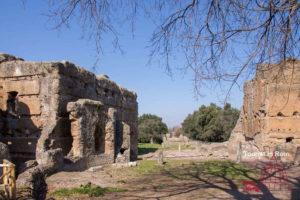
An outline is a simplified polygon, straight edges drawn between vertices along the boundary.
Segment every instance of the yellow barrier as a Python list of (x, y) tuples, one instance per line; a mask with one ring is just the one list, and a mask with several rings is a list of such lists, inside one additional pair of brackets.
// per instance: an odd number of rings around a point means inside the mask
[(0, 177), (3, 182), (2, 186), (4, 187), (5, 195), (7, 198), (12, 199), (16, 199), (16, 186), (15, 169), (15, 165), (9, 161), (7, 160), (3, 160), (3, 164), (1, 165), (0, 163), (0, 168), (1, 166), (3, 168), (3, 172), (1, 177)]

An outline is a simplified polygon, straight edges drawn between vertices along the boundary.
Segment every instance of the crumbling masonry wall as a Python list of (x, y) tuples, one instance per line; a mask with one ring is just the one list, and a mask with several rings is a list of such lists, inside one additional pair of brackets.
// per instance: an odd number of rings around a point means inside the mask
[(136, 98), (136, 94), (119, 86), (105, 76), (97, 77), (92, 73), (69, 62), (30, 62), (5, 54), (0, 54), (0, 108), (3, 114), (6, 110), (7, 92), (14, 91), (18, 92), (19, 107), (18, 132), (12, 136), (5, 133), (5, 118), (2, 114), (0, 141), (8, 145), (12, 159), (22, 163), (28, 160), (37, 160), (40, 166), (55, 169), (69, 165), (79, 166), (85, 168), (94, 165), (117, 162), (126, 162), (137, 158), (137, 118), (138, 114)]
[(290, 155), (282, 160), (292, 161), (297, 147), (300, 146), (300, 62), (296, 60), (291, 60), (277, 64), (262, 65), (258, 66), (255, 78), (244, 85), (244, 100), (239, 120), (231, 135), (229, 149), (229, 155), (236, 156), (238, 143), (241, 142), (244, 151), (252, 152), (259, 151), (271, 152), (275, 150), (279, 150), (283, 152), (286, 152)]

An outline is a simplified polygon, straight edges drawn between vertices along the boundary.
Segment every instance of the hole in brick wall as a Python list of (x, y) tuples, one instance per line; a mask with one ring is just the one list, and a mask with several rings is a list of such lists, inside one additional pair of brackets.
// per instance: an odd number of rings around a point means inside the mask
[(262, 109), (260, 110), (259, 111), (259, 116), (265, 117), (266, 115), (266, 111)]
[(125, 154), (123, 153), (127, 150), (125, 148), (121, 148), (120, 151), (121, 154)]
[(286, 143), (291, 143), (293, 141), (294, 137), (287, 137), (286, 139)]
[(294, 111), (296, 112), (293, 112), (293, 116), (300, 116), (299, 112), (298, 111)]
[(253, 141), (254, 139), (250, 137), (245, 137), (245, 140), (248, 141)]
[(282, 117), (284, 117), (283, 113), (281, 112), (279, 112), (278, 111), (277, 116)]

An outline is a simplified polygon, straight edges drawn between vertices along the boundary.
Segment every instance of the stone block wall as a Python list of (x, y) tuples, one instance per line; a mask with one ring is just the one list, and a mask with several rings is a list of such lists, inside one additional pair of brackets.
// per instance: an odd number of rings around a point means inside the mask
[(17, 122), (18, 132), (11, 136), (4, 133), (8, 130), (5, 129), (5, 119), (1, 118), (3, 126), (1, 128), (1, 132), (2, 132), (0, 140), (8, 145), (13, 159), (23, 161), (35, 159), (36, 149), (37, 142), (41, 135), (41, 133), (47, 123), (47, 119), (51, 111), (51, 107), (55, 104), (55, 100), (52, 95), (55, 87), (55, 78), (54, 73), (51, 72), (51, 65), (47, 63), (39, 63), (25, 62), (21, 60), (16, 60), (12, 61), (0, 63), (0, 108), (3, 114), (6, 111), (7, 105), (8, 92), (13, 91), (18, 91), (19, 109), (20, 118)]
[(7, 92), (14, 91), (18, 92), (19, 107), (18, 132), (12, 136), (5, 133), (5, 114), (1, 119), (0, 128), (2, 132), (0, 141), (8, 145), (12, 159), (23, 162), (27, 160), (37, 160), (40, 165), (49, 167), (54, 169), (61, 165), (61, 160), (68, 160), (74, 164), (83, 162), (90, 163), (88, 166), (98, 163), (126, 162), (137, 158), (137, 121), (138, 111), (135, 93), (126, 90), (104, 76), (97, 77), (92, 73), (69, 62), (30, 62), (5, 54), (0, 54), (0, 108), (3, 114), (6, 110)]

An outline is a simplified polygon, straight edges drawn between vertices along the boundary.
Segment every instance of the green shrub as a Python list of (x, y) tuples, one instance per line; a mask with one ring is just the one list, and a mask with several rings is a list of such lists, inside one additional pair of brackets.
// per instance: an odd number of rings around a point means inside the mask
[(164, 122), (163, 124), (162, 118), (159, 117), (155, 115), (149, 114), (144, 114), (138, 118), (139, 139), (139, 142), (142, 143), (162, 143), (163, 139), (163, 135), (165, 135), (168, 131), (167, 125)]
[(197, 140), (208, 142), (221, 142), (226, 141), (229, 139), (231, 132), (235, 125), (239, 117), (239, 110), (232, 108), (230, 104), (226, 104), (223, 109), (219, 107), (214, 104), (210, 104), (209, 106), (202, 106), (196, 111), (192, 114), (188, 115), (182, 124), (183, 129), (185, 134), (190, 138)]

